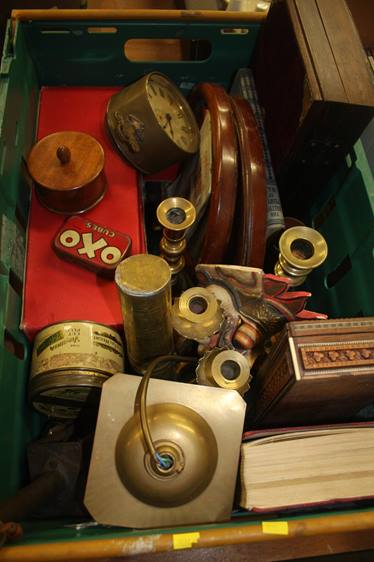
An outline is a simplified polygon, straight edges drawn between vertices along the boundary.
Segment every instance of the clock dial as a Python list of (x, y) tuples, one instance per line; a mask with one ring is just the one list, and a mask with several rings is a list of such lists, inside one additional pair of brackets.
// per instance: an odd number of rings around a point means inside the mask
[(186, 100), (176, 87), (165, 77), (156, 73), (152, 73), (147, 82), (147, 95), (153, 112), (156, 117), (159, 124), (172, 141), (180, 148), (184, 151), (192, 154), (197, 151), (199, 143), (199, 132), (195, 118)]

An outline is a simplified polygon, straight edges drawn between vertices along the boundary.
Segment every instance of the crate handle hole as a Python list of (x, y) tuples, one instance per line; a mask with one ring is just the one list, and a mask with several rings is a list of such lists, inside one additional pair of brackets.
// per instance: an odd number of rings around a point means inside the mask
[(23, 284), (22, 282), (12, 269), (10, 269), (9, 274), (9, 283), (10, 285), (17, 294), (22, 298), (23, 292)]
[(90, 34), (115, 34), (119, 31), (117, 27), (109, 26), (106, 27), (87, 27), (87, 32)]
[(344, 259), (340, 263), (337, 267), (326, 276), (326, 284), (328, 288), (334, 287), (342, 278), (345, 274), (351, 270), (352, 264), (349, 256), (347, 254)]
[(45, 29), (40, 31), (40, 33), (44, 35), (59, 35), (64, 34), (64, 35), (72, 33), (71, 32), (71, 31), (67, 29)]
[(155, 61), (159, 62), (180, 61), (205, 61), (210, 57), (212, 49), (210, 41), (203, 39), (157, 38), (138, 38), (127, 40), (124, 45), (124, 56), (131, 62), (151, 62)]
[(4, 345), (8, 352), (12, 354), (18, 358), (19, 359), (23, 360), (25, 357), (25, 348), (23, 344), (19, 342), (5, 329), (4, 334)]
[(245, 28), (222, 28), (219, 32), (223, 35), (245, 35), (249, 33), (249, 29)]

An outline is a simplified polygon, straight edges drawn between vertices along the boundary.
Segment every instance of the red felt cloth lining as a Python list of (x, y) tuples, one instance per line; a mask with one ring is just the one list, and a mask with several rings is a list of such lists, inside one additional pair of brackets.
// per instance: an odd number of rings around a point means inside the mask
[[(40, 205), (33, 190), (29, 221), (23, 317), (21, 327), (31, 340), (39, 330), (52, 323), (71, 320), (88, 320), (102, 323), (118, 329), (122, 329), (122, 318), (119, 297), (114, 281), (101, 278), (94, 273), (75, 264), (64, 261), (52, 250), (52, 243), (66, 217), (51, 212)], [(102, 201), (95, 207), (82, 215), (101, 225), (129, 234), (132, 240), (132, 254), (145, 252), (144, 224), (136, 171), (126, 163), (113, 145), (105, 126), (104, 119), (108, 100), (120, 88), (108, 87), (48, 87), (41, 90), (38, 130), (38, 139), (57, 131), (68, 130), (82, 131), (93, 136), (102, 144), (105, 155), (105, 172), (108, 184), (108, 189)]]

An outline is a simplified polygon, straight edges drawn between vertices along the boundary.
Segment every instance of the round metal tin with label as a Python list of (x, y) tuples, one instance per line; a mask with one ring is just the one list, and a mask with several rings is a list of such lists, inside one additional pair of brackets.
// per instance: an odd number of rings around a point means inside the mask
[(92, 322), (71, 321), (54, 324), (47, 327), (37, 334), (34, 344), (29, 389), (30, 400), (38, 411), (51, 417), (59, 419), (73, 419), (77, 417), (83, 408), (97, 408), (102, 384), (113, 374), (124, 371), (124, 353), (122, 341), (118, 333), (110, 327)]

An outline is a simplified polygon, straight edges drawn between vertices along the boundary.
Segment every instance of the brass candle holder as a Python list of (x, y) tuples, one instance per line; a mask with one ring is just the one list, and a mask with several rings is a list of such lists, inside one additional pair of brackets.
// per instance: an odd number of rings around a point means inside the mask
[(194, 340), (201, 343), (207, 343), (210, 337), (219, 330), (223, 322), (223, 314), (218, 302), (214, 295), (207, 289), (200, 287), (192, 287), (181, 294), (180, 298), (175, 298), (172, 310), (172, 324), (175, 331), (184, 338)]
[(252, 377), (250, 373), (250, 366), (247, 359), (238, 351), (230, 349), (220, 349), (216, 348), (211, 351), (206, 353), (200, 361), (196, 371), (197, 383), (201, 385), (214, 386), (230, 390), (237, 390), (242, 396), (248, 391)]
[(291, 282), (291, 286), (297, 286), (303, 283), (311, 271), (321, 265), (325, 260), (327, 256), (328, 250), (327, 244), (323, 236), (317, 231), (311, 228), (303, 226), (297, 226), (287, 229), (281, 236), (279, 242), (279, 254), (278, 261), (274, 268), (274, 272), (277, 276), (288, 277)]
[(163, 227), (163, 237), (160, 243), (160, 256), (165, 259), (169, 265), (172, 277), (171, 283), (175, 284), (178, 275), (183, 269), (185, 265), (184, 253), (186, 249), (186, 241), (185, 237), (187, 229), (191, 227), (196, 219), (196, 211), (194, 205), (189, 201), (180, 197), (170, 197), (161, 202), (157, 209), (157, 219)]

